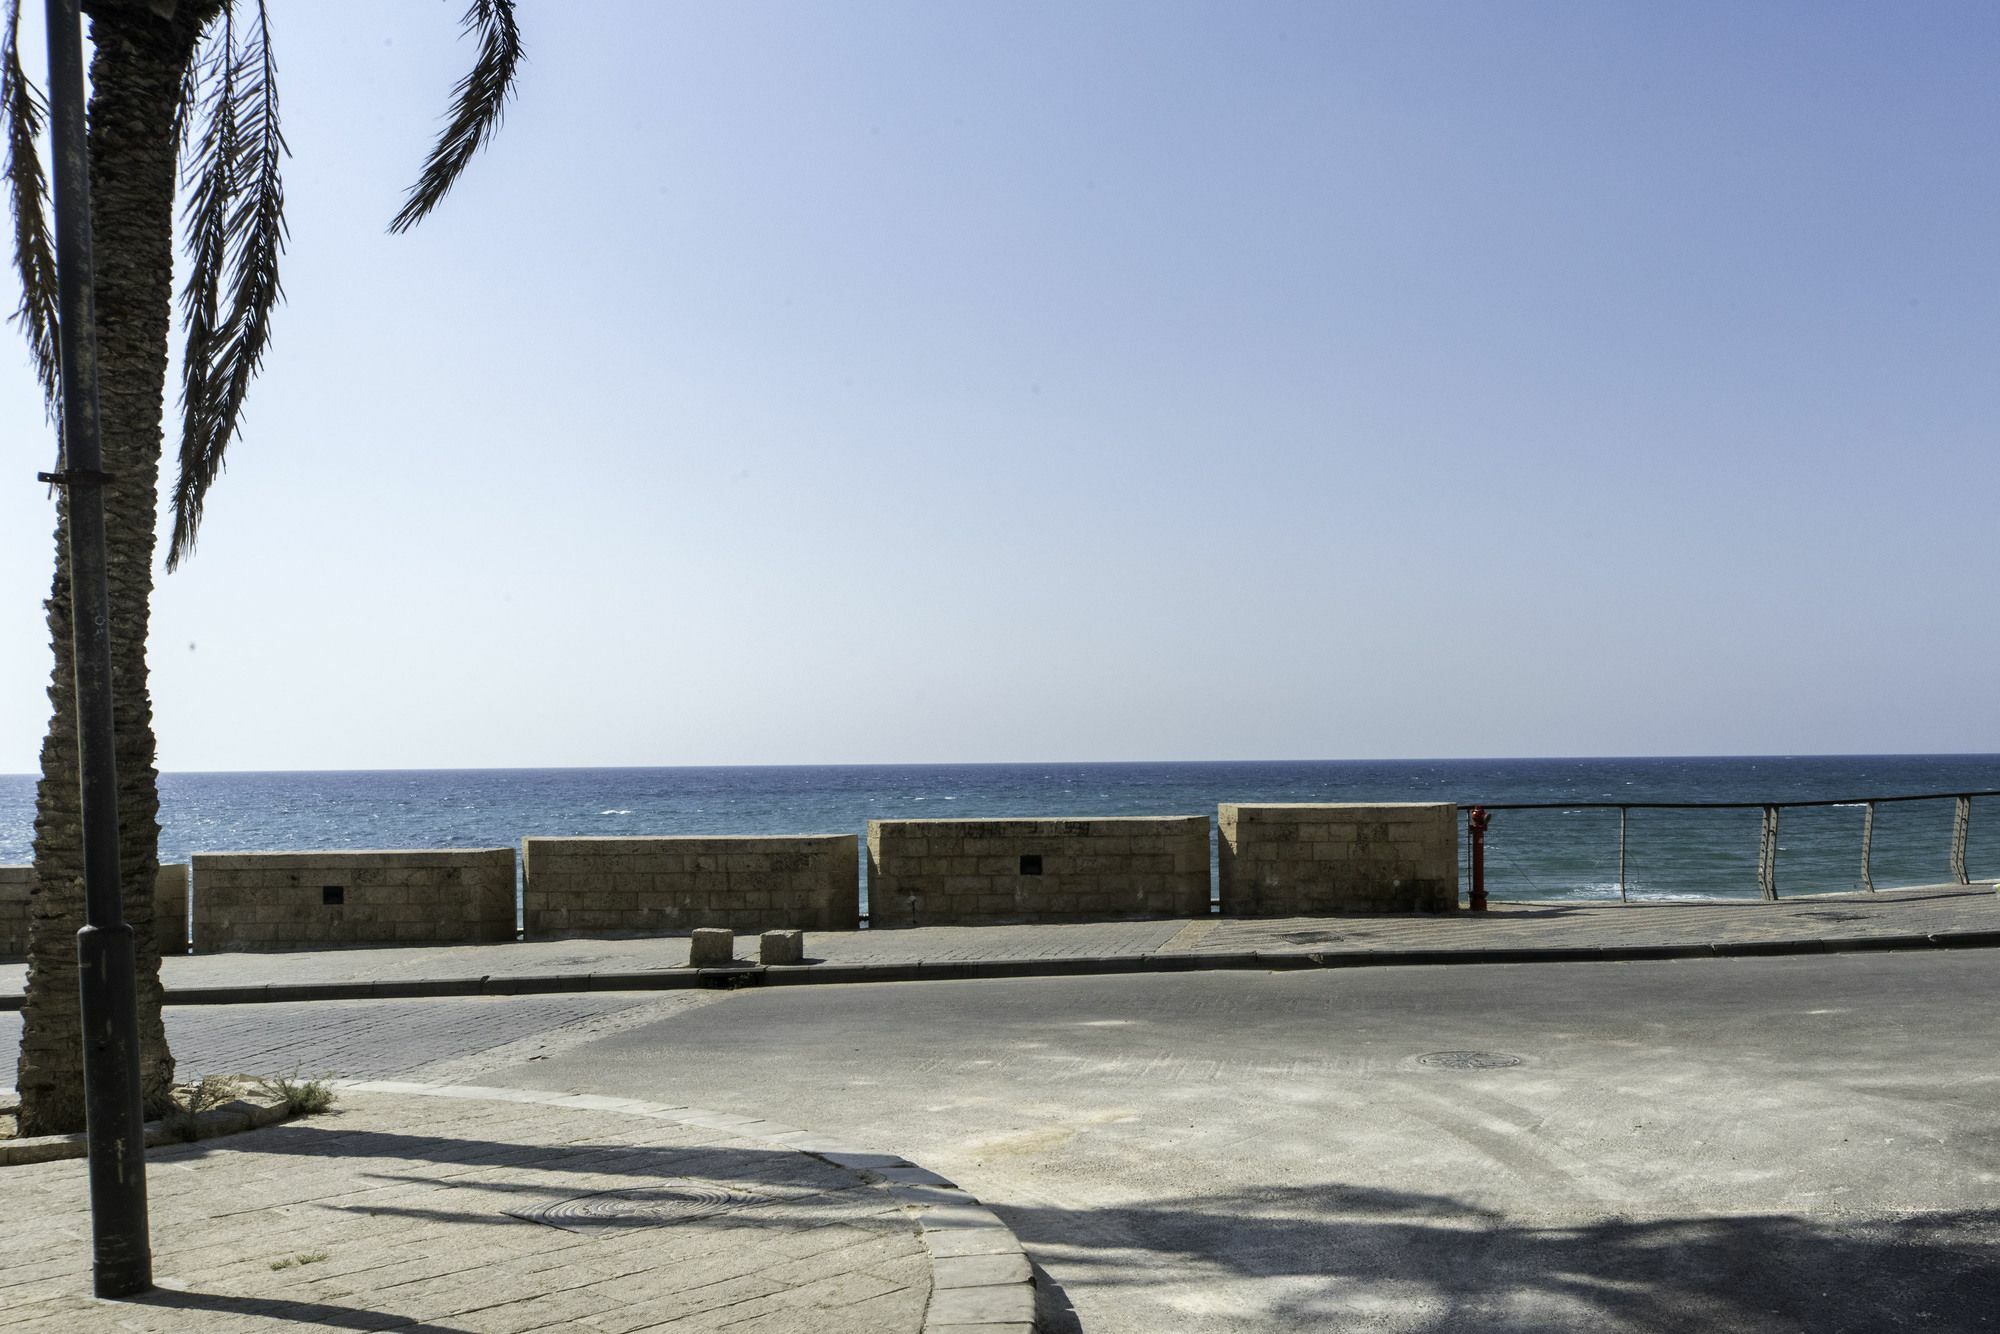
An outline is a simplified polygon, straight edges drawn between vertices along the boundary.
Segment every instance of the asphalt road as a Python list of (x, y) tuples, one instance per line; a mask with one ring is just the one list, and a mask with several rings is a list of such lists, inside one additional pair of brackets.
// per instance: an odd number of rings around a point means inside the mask
[[(1990, 1330), (2000, 1323), (2000, 955), (1971, 952), (1670, 963), (1207, 974), (777, 989), (691, 1002), (599, 996), (559, 1002), (607, 1008), (564, 1019), (545, 998), (407, 1003), (269, 1007), (169, 1012), (182, 1064), (209, 1070), (253, 1023), (263, 1043), (313, 1074), (323, 1049), (348, 1071), (623, 1094), (766, 1115), (880, 1145), (952, 1176), (1008, 1218), (1091, 1334), (1226, 1330)], [(373, 1024), (382, 1036), (377, 1070), (355, 1029)]]

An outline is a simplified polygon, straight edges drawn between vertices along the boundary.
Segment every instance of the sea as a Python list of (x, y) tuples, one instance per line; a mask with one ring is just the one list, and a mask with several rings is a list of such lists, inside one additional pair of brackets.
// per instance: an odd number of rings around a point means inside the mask
[[(2000, 754), (1963, 755), (1271, 761), (166, 773), (161, 776), (163, 862), (200, 852), (508, 846), (527, 836), (863, 833), (869, 819), (1212, 814), (1218, 802), (1450, 801), (1458, 804), (1557, 803), (1551, 810), (1493, 812), (1485, 849), (1489, 892), (1499, 898), (1587, 901), (1756, 898), (1761, 815), (1757, 809), (1628, 812), (1621, 886), (1618, 812), (1585, 803), (1859, 801), (1892, 796), (2000, 791)], [(1862, 806), (1854, 804), (1783, 811), (1776, 873), (1780, 895), (1862, 889)], [(1947, 881), (1954, 803), (1948, 798), (1879, 806), (1872, 841), (1872, 880), (1877, 888)], [(34, 778), (0, 775), (0, 865), (31, 861)], [(1967, 862), (1973, 878), (2000, 878), (2000, 795), (1974, 799)]]

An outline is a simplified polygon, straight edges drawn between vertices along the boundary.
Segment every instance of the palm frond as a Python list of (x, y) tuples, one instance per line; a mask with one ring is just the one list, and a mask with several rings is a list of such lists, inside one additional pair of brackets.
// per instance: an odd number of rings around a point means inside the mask
[[(189, 60), (183, 69), (172, 115), (172, 127), (177, 159), (185, 153), (193, 121), (199, 107), (204, 63), (198, 56)], [(226, 25), (232, 18), (235, 0), (223, 0), (221, 16)]]
[(184, 215), (191, 265), (182, 302), (187, 333), (183, 375), (183, 426), (179, 474), (173, 495), (174, 527), (166, 564), (171, 571), (192, 554), (207, 492), (223, 468), (226, 448), (240, 430), (242, 405), (269, 343), (271, 313), (282, 295), (277, 266), (286, 241), (281, 163), (288, 151), (280, 127), (276, 80), (265, 0), (258, 0), (255, 21), (240, 42), (228, 10), (204, 64), (202, 112), (206, 119), (197, 155), (189, 169), (190, 191)]
[(454, 88), (455, 101), (448, 122), (403, 205), (388, 227), (393, 234), (406, 231), (424, 218), (444, 198), (472, 158), (498, 128), (506, 100), (512, 93), (515, 75), (522, 53), (512, 0), (474, 0), (461, 21), (464, 33), (479, 35), (480, 51), (472, 69)]
[(208, 31), (190, 64), (182, 95), (191, 109), (200, 115), (202, 130), (195, 153), (183, 172), (187, 195), (183, 210), (183, 227), (189, 274), (181, 298), (185, 344), (182, 367), (183, 438), (182, 455), (184, 474), (191, 445), (198, 455), (213, 432), (214, 398), (211, 387), (219, 315), (219, 298), (227, 257), (227, 227), (231, 204), (239, 192), (240, 127), (235, 116), (237, 59), (232, 11), (224, 9), (220, 22)]
[(47, 214), (48, 188), (36, 141), (46, 119), (46, 103), (22, 70), (18, 49), (19, 0), (6, 0), (4, 50), (0, 52), (0, 115), (4, 115), (6, 142), (4, 169), (10, 191), (14, 224), (14, 262), (23, 293), (13, 319), (23, 329), (49, 416), (56, 418), (60, 384), (57, 272)]

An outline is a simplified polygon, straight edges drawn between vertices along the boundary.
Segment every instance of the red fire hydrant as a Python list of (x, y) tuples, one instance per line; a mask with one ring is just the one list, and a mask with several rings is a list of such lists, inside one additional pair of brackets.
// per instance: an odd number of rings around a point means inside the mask
[(1488, 903), (1484, 880), (1484, 839), (1490, 817), (1485, 808), (1473, 807), (1467, 811), (1467, 826), (1470, 839), (1471, 878), (1469, 902), (1470, 911), (1487, 912)]

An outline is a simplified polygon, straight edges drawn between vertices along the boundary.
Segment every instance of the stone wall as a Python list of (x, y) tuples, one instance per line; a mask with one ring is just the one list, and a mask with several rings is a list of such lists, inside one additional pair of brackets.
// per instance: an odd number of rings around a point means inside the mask
[(194, 943), (198, 950), (278, 950), (342, 945), (453, 944), (505, 941), (514, 939), (515, 854), (512, 848), (497, 849), (329, 851), (281, 853), (198, 853), (193, 856)]
[(1451, 804), (1383, 803), (1379, 804), (1221, 804), (1218, 809), (1221, 911), (1232, 916), (1284, 916), (1340, 913), (1449, 912), (1458, 908), (1457, 808)]
[(1049, 922), (1208, 915), (1210, 900), (1209, 822), (1205, 816), (1062, 819), (879, 820), (868, 823), (870, 922), (875, 927), (991, 922)]
[[(24, 959), (28, 948), (29, 900), (34, 882), (33, 866), (0, 866), (0, 959)], [(155, 888), (155, 921), (161, 952), (171, 954), (185, 952), (188, 879), (187, 863), (161, 865)]]
[(181, 954), (187, 951), (190, 883), (190, 866), (186, 863), (160, 865), (155, 890), (155, 929), (160, 952), (167, 955)]
[(701, 927), (725, 927), (743, 933), (777, 929), (852, 931), (859, 927), (858, 839), (854, 836), (725, 836), (524, 838), (524, 932), (530, 938), (556, 935), (681, 932)]
[(18, 960), (25, 957), (28, 946), (29, 924), (29, 901), (34, 882), (34, 872), (32, 866), (0, 866), (0, 959)]

